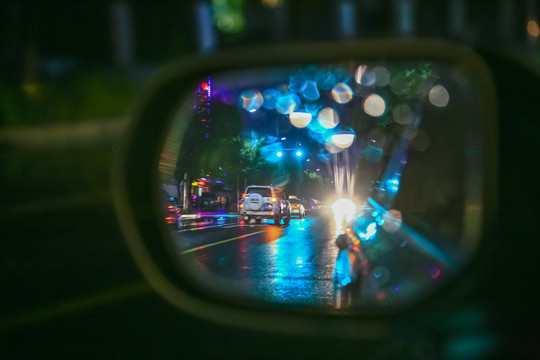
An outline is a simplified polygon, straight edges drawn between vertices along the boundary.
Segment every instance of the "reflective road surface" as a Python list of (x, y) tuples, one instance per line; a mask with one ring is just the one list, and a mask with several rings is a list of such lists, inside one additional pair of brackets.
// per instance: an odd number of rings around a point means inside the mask
[(292, 219), (289, 225), (275, 226), (273, 221), (265, 220), (260, 224), (248, 223), (244, 221), (197, 227), (176, 232), (176, 241), (184, 261), (191, 256), (199, 271), (207, 271), (215, 282), (221, 282), (226, 287), (233, 288), (250, 296), (279, 303), (333, 305), (333, 270), (338, 250), (335, 244), (334, 230), (325, 217), (308, 217), (304, 219)]
[[(211, 224), (207, 222), (174, 232), (173, 238), (182, 263), (189, 264), (194, 274), (223, 292), (281, 304), (310, 305), (337, 308), (348, 306), (335, 301), (336, 297), (343, 299), (343, 293), (334, 293), (334, 271), (338, 256), (336, 241), (337, 230), (329, 214), (325, 213), (316, 216), (309, 216), (304, 219), (292, 219), (289, 225), (276, 225), (271, 221), (264, 220), (261, 224), (249, 223), (233, 218), (224, 218)], [(456, 272), (455, 259), (459, 258), (442, 241), (437, 244), (421, 236), (403, 224), (399, 230), (388, 232), (381, 227), (377, 230), (373, 229), (372, 238), (357, 242), (356, 248), (363, 264), (358, 274), (361, 280), (350, 305), (384, 307), (401, 305), (422, 297), (436, 289)]]

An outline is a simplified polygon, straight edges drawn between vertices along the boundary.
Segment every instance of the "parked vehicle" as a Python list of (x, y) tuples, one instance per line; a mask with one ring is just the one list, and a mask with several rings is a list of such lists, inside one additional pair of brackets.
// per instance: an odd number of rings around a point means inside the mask
[(217, 211), (219, 204), (218, 199), (216, 194), (209, 192), (203, 192), (199, 198), (198, 196), (197, 203), (197, 207), (202, 210), (205, 211)]

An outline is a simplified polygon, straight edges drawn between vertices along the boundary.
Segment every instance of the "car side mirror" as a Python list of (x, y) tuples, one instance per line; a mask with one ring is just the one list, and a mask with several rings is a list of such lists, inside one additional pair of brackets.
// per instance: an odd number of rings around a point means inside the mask
[[(496, 210), (496, 136), (494, 87), (488, 69), (477, 54), (463, 46), (444, 41), (379, 39), (336, 43), (283, 45), (197, 55), (169, 63), (151, 82), (135, 104), (130, 123), (119, 149), (115, 165), (114, 190), (116, 210), (130, 250), (140, 269), (153, 287), (172, 304), (192, 314), (221, 322), (266, 330), (281, 329), (286, 320), (287, 331), (305, 334), (349, 333), (368, 338), (388, 331), (388, 314), (413, 312), (420, 306), (440, 307), (460, 296), (454, 284), (473, 281), (470, 264), (481, 258)], [(299, 221), (293, 219), (288, 227), (245, 223), (238, 202), (246, 185), (278, 184), (304, 199), (326, 203), (328, 210), (336, 200), (346, 198), (355, 205), (350, 214), (342, 214), (344, 206)], [(365, 265), (358, 274), (363, 279), (359, 296), (344, 309), (335, 306), (335, 270), (339, 249), (334, 243), (337, 236), (347, 233)], [(172, 231), (163, 224), (163, 211), (159, 195), (166, 183), (175, 185), (183, 210), (183, 228)], [(229, 205), (210, 214), (193, 209), (193, 201), (204, 192), (214, 192)], [(302, 144), (302, 156), (295, 156)]]

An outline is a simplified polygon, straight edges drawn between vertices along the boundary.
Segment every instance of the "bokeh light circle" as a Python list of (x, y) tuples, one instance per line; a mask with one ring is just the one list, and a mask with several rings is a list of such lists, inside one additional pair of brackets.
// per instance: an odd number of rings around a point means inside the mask
[(392, 78), (390, 82), (390, 87), (393, 93), (397, 95), (408, 95), (411, 89), (411, 85), (409, 81), (404, 74), (400, 74), (395, 77)]
[(417, 151), (421, 152), (427, 150), (430, 144), (430, 140), (429, 137), (426, 132), (425, 132), (421, 130), (416, 133), (416, 134), (411, 143), (411, 148)]
[(342, 68), (334, 68), (332, 72), (335, 77), (337, 83), (338, 82), (342, 82), (346, 81), (350, 78), (350, 74), (346, 69)]
[(335, 85), (332, 89), (332, 97), (336, 102), (340, 104), (344, 104), (348, 102), (353, 98), (353, 94), (352, 90), (347, 84), (340, 82)]
[(337, 113), (336, 113), (334, 109), (327, 107), (325, 108), (324, 108), (318, 113), (317, 118), (318, 122), (323, 128), (327, 129), (331, 129), (335, 127), (339, 124), (339, 117)]
[(361, 65), (356, 69), (355, 74), (355, 80), (359, 85), (366, 86), (370, 86), (375, 84), (376, 76), (373, 70), (372, 70), (366, 65)]
[(379, 87), (384, 87), (388, 85), (389, 85), (391, 76), (389, 71), (384, 67), (380, 66), (376, 66), (373, 70), (373, 71), (375, 75), (375, 85)]
[(316, 75), (315, 79), (318, 87), (322, 90), (330, 90), (337, 82), (336, 78), (334, 74), (328, 71), (319, 71)]
[(250, 112), (254, 112), (258, 110), (262, 106), (263, 102), (263, 96), (259, 91), (255, 90), (246, 90), (241, 92), (239, 96), (239, 105), (247, 111)]
[(355, 134), (351, 131), (342, 131), (331, 136), (332, 143), (336, 146), (344, 149), (350, 147), (353, 143), (355, 139)]
[(385, 114), (386, 110), (386, 104), (383, 98), (376, 94), (372, 94), (365, 98), (363, 106), (365, 112), (369, 115), (375, 117), (379, 117)]
[(429, 92), (429, 99), (431, 103), (435, 106), (440, 107), (445, 107), (448, 105), (450, 97), (448, 92), (444, 86), (440, 85), (435, 85)]
[(411, 123), (413, 119), (413, 113), (409, 105), (407, 104), (400, 104), (396, 106), (392, 112), (392, 115), (395, 122), (399, 124), (404, 125)]
[(276, 103), (276, 111), (282, 114), (289, 114), (295, 110), (300, 104), (300, 100), (298, 96), (295, 94), (288, 94), (283, 96), (279, 97)]
[(300, 93), (304, 99), (311, 101), (314, 101), (320, 98), (320, 94), (315, 80), (306, 80), (301, 88)]
[(276, 107), (277, 101), (280, 96), (281, 96), (281, 92), (276, 89), (267, 89), (262, 92), (263, 99), (264, 101), (262, 106), (266, 109), (271, 110), (275, 109)]
[(298, 128), (304, 128), (309, 125), (312, 119), (312, 115), (311, 113), (303, 112), (293, 112), (289, 114), (290, 121), (292, 125)]
[(401, 211), (394, 209), (390, 209), (387, 213), (383, 214), (383, 218), (384, 222), (382, 226), (385, 231), (392, 233), (397, 231), (400, 229), (402, 221), (402, 216)]

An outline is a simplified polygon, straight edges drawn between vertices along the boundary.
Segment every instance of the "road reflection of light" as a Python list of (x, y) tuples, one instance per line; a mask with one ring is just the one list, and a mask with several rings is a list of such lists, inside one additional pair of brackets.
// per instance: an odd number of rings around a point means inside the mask
[[(316, 270), (311, 261), (315, 252), (314, 246), (310, 232), (305, 230), (311, 224), (312, 220), (305, 219), (303, 220), (293, 220), (278, 239), (269, 243), (272, 254), (270, 267), (274, 272), (270, 275), (272, 280), (270, 285), (269, 294), (272, 301), (283, 303), (306, 303), (313, 302), (313, 294), (317, 294), (315, 288), (317, 281), (315, 270)], [(275, 227), (276, 231), (281, 232), (281, 228)], [(273, 236), (271, 231), (268, 236)]]

